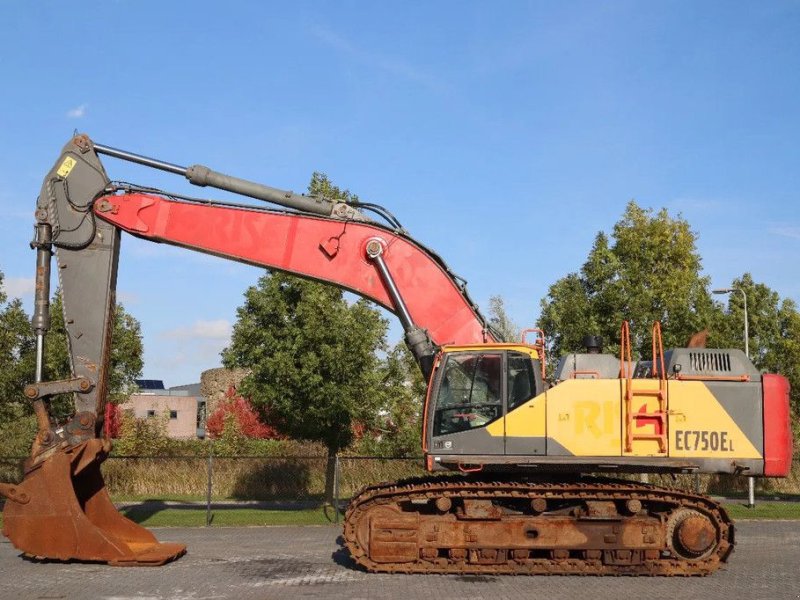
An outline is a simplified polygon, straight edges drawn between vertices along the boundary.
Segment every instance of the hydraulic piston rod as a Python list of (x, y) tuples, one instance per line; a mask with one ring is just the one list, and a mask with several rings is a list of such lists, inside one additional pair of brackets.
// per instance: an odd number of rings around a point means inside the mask
[[(32, 319), (32, 325), (36, 338), (35, 379), (36, 384), (43, 382), (44, 346), (44, 338), (50, 327), (50, 308), (49, 304), (52, 248), (52, 234), (51, 225), (40, 221), (35, 227), (35, 237), (31, 244), (36, 250), (36, 267), (34, 313)], [(50, 430), (49, 415), (42, 399), (37, 398), (33, 403), (38, 425), (40, 441), (48, 435)]]
[(94, 149), (98, 153), (183, 176), (192, 184), (203, 187), (208, 186), (310, 213), (330, 216), (338, 204), (322, 197), (306, 196), (220, 173), (202, 165), (186, 167), (103, 145), (94, 143)]
[(366, 245), (366, 255), (375, 265), (393, 302), (396, 312), (405, 332), (406, 344), (420, 366), (426, 381), (430, 376), (436, 350), (427, 332), (415, 324), (384, 259), (384, 248), (382, 243), (375, 238)]

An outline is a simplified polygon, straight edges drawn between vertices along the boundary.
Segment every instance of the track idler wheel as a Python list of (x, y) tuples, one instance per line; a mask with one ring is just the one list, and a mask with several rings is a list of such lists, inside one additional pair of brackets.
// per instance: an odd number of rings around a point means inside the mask
[(717, 531), (714, 525), (708, 517), (697, 511), (688, 509), (680, 509), (670, 517), (667, 528), (668, 542), (671, 550), (679, 557), (692, 560), (704, 558), (711, 554), (717, 546)]
[(91, 561), (120, 566), (158, 566), (182, 556), (187, 549), (184, 544), (158, 542), (151, 532), (121, 515), (111, 503), (99, 466), (107, 456), (108, 449), (100, 439), (91, 439), (73, 448), (56, 450), (54, 454), (28, 469), (23, 480), (19, 485), (0, 484), (0, 492), (6, 499), (3, 515), (3, 532), (20, 551), (29, 556), (41, 559)]

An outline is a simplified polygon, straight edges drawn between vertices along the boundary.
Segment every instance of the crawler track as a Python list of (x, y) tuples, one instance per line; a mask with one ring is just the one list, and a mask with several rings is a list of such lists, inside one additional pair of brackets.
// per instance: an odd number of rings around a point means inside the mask
[(706, 496), (629, 481), (583, 477), (568, 481), (496, 481), (474, 478), (444, 477), (411, 480), (367, 487), (354, 497), (347, 511), (344, 526), (344, 541), (353, 559), (369, 571), (407, 573), (633, 575), (694, 576), (711, 574), (729, 559), (734, 543), (733, 524), (723, 508)]

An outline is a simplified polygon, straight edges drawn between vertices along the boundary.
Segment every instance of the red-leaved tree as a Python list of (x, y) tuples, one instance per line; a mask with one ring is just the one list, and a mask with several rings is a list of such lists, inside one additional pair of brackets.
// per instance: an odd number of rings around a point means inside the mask
[(103, 423), (105, 437), (112, 439), (115, 439), (119, 437), (122, 414), (121, 408), (116, 404), (109, 402), (105, 405), (104, 425)]
[(225, 399), (220, 402), (212, 415), (207, 418), (206, 431), (213, 440), (222, 436), (227, 415), (233, 415), (242, 435), (249, 438), (272, 439), (281, 437), (275, 428), (262, 422), (249, 400), (237, 394), (235, 387), (231, 386), (225, 394)]

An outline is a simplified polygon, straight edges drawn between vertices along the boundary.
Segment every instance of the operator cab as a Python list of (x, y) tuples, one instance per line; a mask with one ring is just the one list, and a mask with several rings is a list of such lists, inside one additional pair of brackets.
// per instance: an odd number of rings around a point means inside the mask
[(489, 454), (504, 454), (504, 435), (494, 435), (494, 429), (505, 430), (501, 422), (506, 415), (545, 390), (538, 348), (532, 346), (517, 344), (493, 344), (479, 346), (445, 347), (435, 363), (425, 417), (425, 428), (430, 448), (445, 450), (449, 453), (465, 453), (474, 454), (476, 450)]

